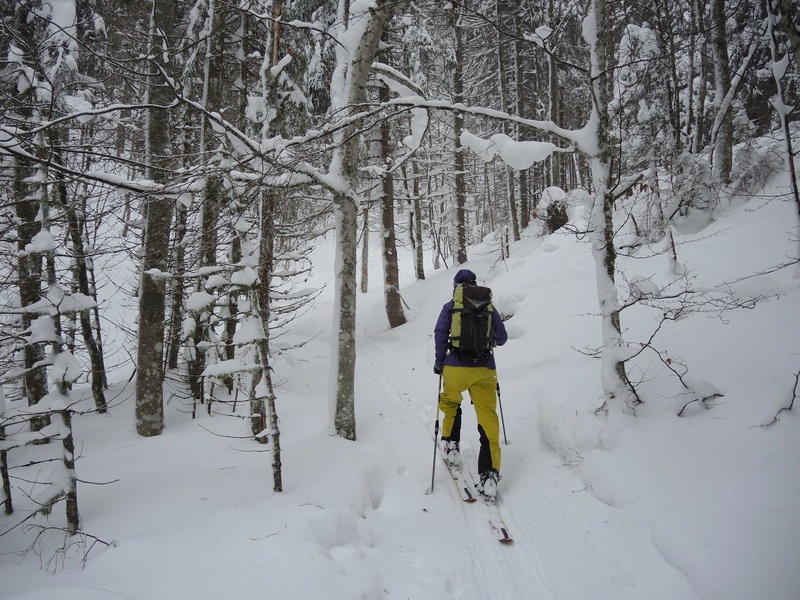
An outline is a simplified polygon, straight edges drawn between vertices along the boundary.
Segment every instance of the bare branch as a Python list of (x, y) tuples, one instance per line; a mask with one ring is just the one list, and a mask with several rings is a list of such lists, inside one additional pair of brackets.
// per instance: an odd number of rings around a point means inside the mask
[(788, 406), (782, 408), (778, 411), (770, 422), (759, 426), (763, 428), (767, 428), (777, 423), (780, 419), (780, 414), (785, 411), (788, 411), (792, 409), (795, 401), (798, 397), (798, 389), (800, 386), (800, 369), (795, 375), (795, 381), (792, 394), (792, 398)]

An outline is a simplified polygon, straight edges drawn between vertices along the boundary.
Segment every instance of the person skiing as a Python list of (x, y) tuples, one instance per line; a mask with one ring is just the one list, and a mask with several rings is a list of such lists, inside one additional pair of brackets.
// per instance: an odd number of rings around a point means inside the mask
[[(490, 304), (490, 290), (477, 287), (476, 276), (471, 270), (463, 269), (457, 272), (454, 278), (454, 296), (469, 292), (468, 288), (483, 290), (489, 294), (488, 335), (487, 349), (481, 356), (465, 358), (459, 350), (453, 331), (454, 314), (462, 311), (456, 308), (456, 299), (451, 300), (443, 306), (434, 330), (435, 350), (434, 373), (441, 376), (442, 382), (438, 405), (444, 416), (442, 424), (442, 447), (446, 459), (451, 466), (458, 467), (460, 462), (461, 403), (463, 391), (468, 391), (476, 412), (480, 444), (478, 467), (480, 478), (478, 490), (483, 496), (491, 499), (495, 498), (501, 463), (499, 422), (496, 410), (497, 400), (497, 383), (496, 366), (492, 350), (495, 345), (504, 345), (508, 338), (501, 316)], [(455, 337), (460, 337), (460, 331)]]

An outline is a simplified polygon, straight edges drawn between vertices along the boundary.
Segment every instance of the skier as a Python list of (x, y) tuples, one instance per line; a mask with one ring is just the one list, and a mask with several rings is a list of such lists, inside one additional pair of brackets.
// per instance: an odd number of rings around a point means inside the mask
[[(496, 345), (504, 345), (508, 337), (500, 314), (492, 307), (489, 313), (487, 348), (484, 356), (476, 360), (462, 358), (454, 345), (452, 335), (455, 300), (451, 300), (443, 306), (435, 327), (435, 358), (434, 373), (443, 377), (443, 388), (439, 396), (439, 409), (444, 414), (442, 429), (443, 452), (450, 465), (458, 468), (460, 460), (460, 438), (462, 393), (468, 390), (476, 412), (480, 442), (478, 469), (480, 476), (478, 491), (485, 497), (492, 499), (496, 496), (497, 483), (500, 478), (501, 451), (499, 440), (499, 422), (496, 410), (497, 400), (497, 380), (495, 360), (491, 349)], [(476, 275), (467, 268), (457, 272), (454, 278), (454, 288), (470, 286), (476, 286)]]

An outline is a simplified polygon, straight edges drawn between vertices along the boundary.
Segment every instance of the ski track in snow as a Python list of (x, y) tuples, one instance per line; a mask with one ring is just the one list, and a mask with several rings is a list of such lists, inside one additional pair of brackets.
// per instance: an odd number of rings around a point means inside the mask
[[(553, 598), (544, 568), (535, 545), (523, 529), (514, 522), (512, 509), (509, 502), (502, 497), (498, 507), (514, 538), (514, 543), (509, 545), (500, 544), (491, 533), (488, 520), (489, 514), (480, 500), (472, 505), (463, 502), (449, 481), (449, 477), (443, 465), (437, 464), (434, 493), (448, 493), (457, 509), (458, 521), (466, 533), (473, 570), (472, 575), (474, 587), (478, 598), (489, 600), (544, 600)], [(375, 343), (368, 349), (364, 348), (359, 355), (360, 367), (363, 372), (380, 380), (390, 399), (404, 408), (409, 402), (419, 418), (419, 426), (424, 428), (434, 414), (434, 402), (427, 398), (422, 399), (412, 392), (408, 394), (397, 392), (405, 387), (383, 366), (391, 363), (392, 357), (383, 355)], [(462, 438), (462, 447), (475, 458), (475, 453)], [(465, 408), (468, 403), (468, 397), (465, 401)], [(420, 493), (425, 493), (421, 486)]]

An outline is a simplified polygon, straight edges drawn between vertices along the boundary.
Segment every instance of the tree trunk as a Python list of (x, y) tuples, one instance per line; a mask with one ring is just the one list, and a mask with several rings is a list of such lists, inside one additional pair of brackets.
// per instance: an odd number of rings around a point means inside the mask
[(60, 416), (63, 421), (62, 441), (63, 449), (63, 463), (65, 470), (68, 475), (68, 482), (65, 491), (67, 526), (67, 530), (69, 534), (75, 534), (80, 528), (80, 517), (78, 507), (77, 484), (77, 479), (75, 471), (75, 453), (72, 422), (72, 412), (68, 409), (61, 411)]
[[(526, 111), (524, 91), (525, 87), (522, 53), (522, 43), (523, 35), (521, 19), (517, 13), (513, 16), (514, 28), (516, 38), (514, 42), (514, 65), (516, 86), (515, 91), (518, 115), (522, 118), (526, 118)], [(520, 208), (519, 223), (521, 230), (525, 230), (530, 224), (530, 213), (528, 179), (528, 169), (519, 171), (519, 204)], [(517, 140), (522, 141), (521, 128), (516, 126)]]
[(333, 431), (346, 439), (356, 440), (356, 423), (354, 402), (356, 349), (355, 344), (356, 310), (356, 278), (357, 206), (353, 200), (343, 194), (335, 194), (334, 199), (334, 210), (337, 234), (335, 284), (335, 303), (334, 330), (336, 334), (331, 372), (336, 375), (333, 387), (334, 396)]
[[(454, 149), (453, 166), (454, 187), (456, 206), (456, 243), (457, 247), (455, 259), (457, 264), (462, 264), (468, 261), (467, 251), (466, 220), (466, 176), (464, 162), (464, 149), (461, 144), (460, 138), (464, 128), (464, 118), (461, 112), (455, 111), (453, 115), (453, 145)], [(455, 63), (453, 67), (453, 104), (463, 103), (463, 72), (465, 57), (463, 42), (463, 28), (460, 9), (457, 5), (452, 8), (453, 18), (452, 24), (455, 40)]]
[[(356, 332), (356, 262), (358, 206), (352, 192), (336, 192), (333, 199), (337, 238), (335, 266), (335, 312), (333, 322), (334, 339), (333, 344), (329, 398), (333, 432), (349, 440), (356, 440), (355, 398)], [(347, 59), (345, 81), (343, 113), (345, 117), (355, 112), (365, 99), (366, 84), (372, 63), (377, 54), (382, 34), (392, 17), (405, 3), (388, 0), (377, 0), (375, 7), (360, 17), (369, 20), (364, 27), (363, 32), (353, 56)], [(360, 137), (357, 133), (359, 125), (358, 121), (349, 123), (336, 134), (337, 149), (334, 154), (332, 168), (348, 185), (349, 190), (356, 190)], [(348, 0), (342, 0), (340, 16), (348, 17), (345, 5), (349, 6)]]
[[(399, 270), (397, 254), (394, 212), (394, 182), (392, 173), (387, 172), (382, 175), (382, 234), (383, 241), (382, 250), (383, 254), (385, 311), (391, 328), (405, 324), (406, 320), (399, 291)], [(392, 165), (391, 122), (387, 119), (383, 119), (380, 126), (381, 156), (384, 165), (387, 169)], [(390, 92), (388, 86), (382, 85), (379, 91), (379, 100), (386, 103), (390, 98)]]
[(180, 350), (183, 341), (182, 337), (183, 333), (182, 323), (183, 319), (183, 303), (185, 291), (186, 253), (186, 241), (188, 214), (188, 209), (183, 203), (179, 202), (176, 208), (175, 229), (175, 248), (172, 258), (172, 271), (175, 276), (171, 282), (170, 288), (171, 302), (166, 364), (168, 369), (175, 370), (178, 366)]
[[(260, 315), (264, 336), (258, 345), (260, 363), (261, 367), (260, 380), (261, 391), (255, 396), (256, 405), (250, 407), (264, 420), (257, 425), (267, 431), (273, 459), (273, 488), (275, 492), (282, 492), (282, 481), (280, 435), (279, 424), (276, 408), (276, 397), (271, 376), (270, 355), (270, 335), (269, 324), (271, 311), (270, 304), (270, 291), (274, 266), (275, 230), (275, 196), (268, 192), (264, 195), (261, 208), (259, 264), (259, 278), (260, 284), (257, 295), (258, 314)], [(262, 435), (258, 440), (267, 441)]]
[[(698, 36), (694, 30), (689, 33), (689, 38), (687, 51), (688, 55), (688, 62), (686, 78), (687, 82), (685, 104), (687, 113), (686, 117), (684, 133), (684, 142), (690, 153), (695, 153), (696, 149), (693, 146), (693, 141), (694, 115), (695, 109), (694, 98), (697, 52), (697, 42)], [(696, 0), (690, 0), (689, 5), (689, 21), (694, 29), (697, 22), (696, 11)]]
[(613, 220), (614, 210), (614, 198), (610, 185), (613, 150), (610, 137), (611, 118), (608, 111), (608, 103), (612, 96), (610, 82), (612, 71), (609, 57), (613, 54), (609, 48), (611, 27), (610, 16), (607, 12), (607, 0), (593, 0), (593, 8), (586, 20), (591, 30), (591, 16), (594, 16), (596, 37), (592, 46), (591, 90), (593, 103), (593, 113), (589, 120), (595, 122), (598, 154), (590, 158), (595, 196), (589, 223), (590, 238), (596, 266), (598, 300), (601, 314), (603, 347), (601, 370), (601, 381), (607, 402), (619, 398), (626, 399), (633, 390), (629, 384), (622, 355), (623, 343), (621, 329), (618, 291), (615, 283), (616, 261)]
[[(16, 207), (18, 248), (17, 269), (20, 307), (24, 308), (40, 301), (42, 297), (42, 260), (40, 255), (26, 252), (25, 248), (41, 229), (41, 222), (36, 218), (39, 212), (39, 203), (36, 195), (25, 180), (32, 174), (32, 170), (23, 166), (14, 159), (15, 164), (12, 188)], [(40, 364), (44, 357), (44, 349), (42, 344), (25, 344), (23, 351), (23, 358), (25, 373), (23, 380), (28, 406), (35, 406), (47, 393), (47, 378), (45, 368), (33, 368), (35, 364)], [(32, 431), (38, 431), (48, 424), (48, 417), (31, 417), (30, 422)], [(21, 331), (28, 330), (34, 318), (32, 314), (24, 312), (21, 316)]]
[[(777, 94), (771, 101), (778, 114), (784, 137), (784, 145), (786, 152), (786, 160), (790, 178), (790, 185), (797, 209), (800, 218), (800, 190), (798, 186), (797, 176), (794, 159), (795, 153), (793, 146), (791, 126), (787, 117), (792, 110), (785, 104), (784, 81), (786, 72), (780, 73), (777, 68), (780, 61), (779, 52), (780, 45), (776, 35), (773, 23), (778, 24), (782, 23), (786, 34), (791, 38), (792, 34), (797, 35), (797, 30), (795, 30), (785, 11), (783, 21), (774, 14), (771, 5), (768, 1), (768, 33), (770, 41), (770, 49)], [(781, 10), (786, 11), (789, 7), (781, 5)], [(800, 57), (796, 55), (796, 59)]]
[[(208, 37), (204, 65), (203, 98), (206, 111), (218, 113), (222, 110), (223, 98), (223, 55), (225, 38), (226, 4), (211, 3), (209, 7), (208, 20), (211, 33)], [(217, 174), (212, 174), (207, 177), (201, 200), (201, 209), (199, 271), (217, 265), (217, 234), (220, 206), (222, 202), (222, 177)], [(195, 349), (194, 359), (189, 366), (189, 383), (194, 402), (205, 403), (205, 386), (202, 374), (206, 367), (210, 336), (211, 309), (207, 309), (196, 315), (196, 324), (193, 336)], [(200, 148), (204, 162), (212, 162), (214, 158), (212, 151), (218, 145), (208, 115), (203, 113)], [(204, 289), (205, 276), (201, 275), (197, 289)], [(209, 398), (207, 410), (211, 411), (211, 402)]]
[[(11, 494), (11, 487), (8, 469), (7, 450), (0, 450), (0, 479), (2, 483), (2, 496), (0, 496), (0, 501), (4, 506), (4, 512), (7, 516), (13, 513), (13, 506)], [(0, 422), (5, 418), (6, 408), (5, 393), (1, 384), (0, 386)], [(5, 426), (0, 424), (0, 443), (6, 439)]]
[[(161, 273), (166, 271), (173, 203), (171, 198), (156, 193), (148, 196), (146, 210), (146, 228), (144, 236), (142, 268), (139, 296), (139, 316), (136, 385), (136, 429), (139, 434), (145, 436), (161, 435), (163, 427), (163, 374), (165, 299), (165, 280)], [(147, 142), (148, 178), (158, 183), (166, 182), (165, 170), (172, 164), (169, 128), (168, 110), (157, 107), (166, 105), (172, 100), (172, 94), (159, 69), (169, 69), (169, 65), (165, 63), (162, 43), (167, 46), (176, 27), (177, 13), (175, 0), (154, 0), (150, 31), (151, 57), (154, 62), (150, 69), (150, 79), (148, 83), (148, 102), (154, 106), (147, 109)]]
[[(505, 23), (502, 19), (502, 4), (500, 0), (496, 0), (495, 5), (498, 29), (497, 40), (497, 66), (499, 78), (501, 110), (506, 113), (510, 112), (511, 101), (510, 97), (510, 88), (506, 76), (508, 60), (506, 47), (504, 41)], [(516, 183), (514, 169), (506, 165), (505, 169), (507, 201), (511, 223), (511, 230), (515, 241), (521, 240), (516, 198)], [(517, 140), (514, 134), (514, 127), (504, 122), (502, 127), (503, 133)]]
[[(38, 302), (42, 296), (42, 259), (39, 254), (26, 252), (25, 248), (41, 229), (41, 222), (37, 218), (39, 211), (39, 196), (44, 190), (35, 189), (41, 184), (29, 182), (35, 171), (33, 165), (23, 159), (9, 158), (11, 178), (11, 193), (16, 212), (17, 254), (17, 280), (20, 309)], [(25, 344), (22, 354), (25, 373), (23, 377), (24, 391), (29, 406), (35, 406), (47, 393), (47, 375), (44, 367), (34, 369), (32, 365), (39, 364), (45, 357), (43, 344)], [(13, 26), (19, 33), (19, 40), (25, 45), (22, 49), (28, 61), (37, 62), (37, 43), (34, 33), (34, 19), (28, 7), (20, 5), (15, 13), (16, 21)], [(15, 97), (17, 111), (25, 122), (31, 120), (34, 114), (35, 89), (31, 87)], [(49, 423), (49, 416), (30, 418), (30, 426), (33, 431), (39, 431)], [(34, 316), (24, 312), (20, 319), (21, 332), (28, 330)]]
[(733, 147), (733, 112), (730, 104), (722, 102), (731, 87), (731, 77), (728, 53), (725, 5), (725, 0), (712, 0), (711, 12), (714, 66), (715, 91), (714, 104), (720, 124), (716, 137), (711, 141), (714, 145), (713, 152), (713, 175), (715, 179), (724, 183), (730, 183), (731, 179)]
[(412, 161), (412, 174), (413, 180), (412, 184), (413, 196), (412, 227), (410, 233), (415, 253), (415, 271), (416, 279), (421, 280), (425, 279), (423, 242), (422, 227), (422, 211), (420, 199), (420, 188), (416, 161)]
[(362, 293), (367, 293), (368, 287), (369, 265), (368, 267), (369, 251), (369, 206), (365, 203), (362, 209), (362, 241), (361, 264), (361, 286), (360, 288)]
[[(75, 206), (67, 200), (67, 185), (59, 174), (59, 197), (67, 215), (68, 229), (72, 244), (74, 265), (73, 269), (78, 291), (89, 297), (93, 297), (90, 289), (85, 246), (83, 236), (83, 223), (77, 212)], [(107, 404), (104, 394), (105, 368), (101, 346), (96, 342), (91, 322), (90, 310), (79, 311), (78, 317), (91, 368), (91, 388), (96, 409), (100, 413), (107, 413)], [(57, 162), (62, 162), (59, 157)]]

